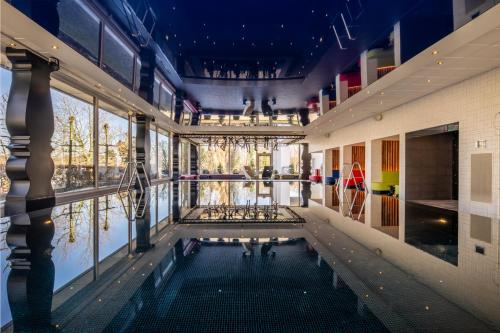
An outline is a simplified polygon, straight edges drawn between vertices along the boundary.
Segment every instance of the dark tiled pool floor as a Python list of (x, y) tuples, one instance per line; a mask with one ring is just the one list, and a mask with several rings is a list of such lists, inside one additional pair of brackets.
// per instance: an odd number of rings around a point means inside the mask
[(205, 245), (181, 260), (177, 260), (175, 271), (170, 280), (165, 281), (155, 287), (156, 277), (152, 274), (129, 302), (107, 327), (106, 332), (128, 331), (135, 332), (192, 332), (196, 331), (217, 332), (386, 332), (385, 328), (366, 308), (359, 310), (357, 296), (346, 286), (335, 289), (332, 284), (333, 270), (324, 263), (317, 265), (317, 256), (302, 239), (295, 243), (274, 246), (275, 257), (261, 257), (259, 248), (253, 257), (242, 257), (242, 246), (218, 245)]

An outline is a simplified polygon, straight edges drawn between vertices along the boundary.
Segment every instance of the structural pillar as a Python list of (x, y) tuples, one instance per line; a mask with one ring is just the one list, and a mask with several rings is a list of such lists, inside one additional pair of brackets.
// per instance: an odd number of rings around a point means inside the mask
[(179, 194), (179, 180), (180, 176), (179, 163), (179, 155), (180, 137), (176, 132), (172, 137), (172, 178), (173, 182), (172, 183), (172, 217), (174, 222), (178, 222), (180, 215), (180, 210), (179, 203), (180, 205)]
[(311, 184), (309, 180), (309, 176), (311, 175), (311, 155), (309, 152), (309, 143), (301, 143), (301, 149), (302, 153), (301, 157), (302, 163), (302, 172), (300, 177), (302, 181), (301, 183), (302, 191), (301, 189), (302, 203), (301, 207), (308, 207), (308, 202), (311, 196)]
[(51, 256), (53, 248), (51, 242), (56, 228), (51, 218), (52, 208), (46, 208), (35, 212), (19, 214), (11, 217), (10, 225), (6, 235), (6, 242), (11, 250), (8, 260), (10, 264), (10, 270), (7, 280), (7, 295), (12, 316), (13, 332), (48, 332), (53, 330), (51, 323), (51, 313), (55, 276), (55, 268)]
[(368, 58), (368, 51), (366, 50), (361, 53), (360, 59), (360, 63), (361, 81), (362, 88), (365, 88), (378, 79), (378, 74), (377, 70), (378, 64), (378, 60), (375, 58)]
[(154, 50), (151, 48), (141, 48), (139, 56), (141, 61), (140, 80), (138, 95), (152, 105), (154, 105), (154, 83), (155, 79), (156, 57)]
[(299, 119), (302, 126), (306, 126), (310, 123), (309, 114), (309, 110), (306, 108), (302, 108), (304, 109), (299, 109), (298, 113), (299, 115)]
[(341, 74), (337, 74), (335, 79), (336, 93), (336, 97), (337, 105), (338, 105), (348, 99), (348, 81), (346, 80), (341, 80)]
[(176, 93), (175, 97), (174, 116), (174, 121), (179, 124), (180, 124), (182, 116), (182, 114), (184, 110), (184, 98), (183, 93), (179, 91), (179, 92)]
[[(198, 173), (199, 166), (198, 164), (199, 160), (198, 155), (198, 148), (196, 144), (190, 143), (190, 174), (193, 175), (197, 175)], [(198, 182), (196, 181), (191, 181), (190, 184), (190, 205), (191, 207), (195, 207), (197, 203), (198, 199)]]
[[(144, 115), (136, 114), (136, 161), (139, 163), (143, 163), (144, 168), (140, 165), (138, 165), (138, 171), (139, 177), (143, 186), (147, 186), (145, 179), (146, 174), (149, 180), (151, 177), (151, 167), (150, 163), (151, 157), (151, 144), (150, 131), (151, 119)], [(138, 185), (136, 183), (136, 188)]]
[(58, 63), (49, 62), (27, 50), (14, 49), (7, 47), (6, 52), (7, 58), (12, 62), (12, 82), (6, 110), (6, 126), (10, 136), (10, 143), (8, 147), (11, 154), (6, 163), (6, 173), (12, 183), (6, 197), (5, 214), (10, 215), (55, 206), (55, 193), (50, 182), (54, 172), (54, 165), (51, 155), (52, 149), (50, 141), (54, 130), (54, 120), (50, 90), (50, 73), (58, 69)]

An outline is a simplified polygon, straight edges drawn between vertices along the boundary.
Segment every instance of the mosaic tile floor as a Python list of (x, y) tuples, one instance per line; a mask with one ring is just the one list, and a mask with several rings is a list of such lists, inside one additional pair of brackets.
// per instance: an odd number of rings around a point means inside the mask
[(182, 260), (177, 260), (176, 269), (170, 280), (155, 286), (155, 276), (151, 275), (128, 303), (107, 327), (106, 332), (126, 331), (155, 332), (191, 332), (196, 331), (219, 332), (386, 332), (385, 328), (364, 306), (359, 307), (357, 296), (344, 284), (336, 289), (332, 285), (333, 271), (324, 261), (318, 266), (316, 253), (302, 239), (293, 244), (273, 246), (272, 250), (276, 252), (275, 256), (262, 257), (258, 249), (253, 257), (242, 257), (242, 246), (215, 245), (202, 247)]

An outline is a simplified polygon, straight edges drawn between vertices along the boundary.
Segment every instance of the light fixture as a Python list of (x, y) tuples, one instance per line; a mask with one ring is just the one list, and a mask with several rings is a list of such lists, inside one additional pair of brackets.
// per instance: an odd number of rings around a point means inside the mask
[(437, 50), (433, 50), (432, 53), (432, 55), (437, 55), (439, 52)]
[(427, 79), (427, 83), (430, 83), (432, 81), (429, 79)]
[(443, 61), (439, 60), (436, 62), (438, 65), (442, 65), (445, 63)]
[(18, 46), (14, 43), (10, 43), (9, 46), (11, 47), (15, 47)]
[(59, 47), (56, 45), (52, 45), (52, 49), (57, 50)]

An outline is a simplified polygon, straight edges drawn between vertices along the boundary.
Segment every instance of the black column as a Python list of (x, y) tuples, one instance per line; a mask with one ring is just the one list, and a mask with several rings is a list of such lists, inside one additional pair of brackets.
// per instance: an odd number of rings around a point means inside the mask
[(5, 212), (8, 215), (54, 206), (55, 202), (55, 194), (51, 184), (51, 180), (54, 172), (54, 165), (51, 155), (52, 149), (50, 141), (54, 130), (54, 119), (50, 91), (50, 73), (58, 68), (58, 64), (49, 62), (26, 50), (7, 48), (5, 53), (12, 64), (12, 82), (6, 112), (6, 124), (10, 137), (9, 149), (11, 154), (6, 163), (6, 173), (12, 183), (6, 197)]
[(309, 110), (306, 108), (302, 109), (299, 109), (298, 115), (299, 113), (299, 119), (302, 126), (305, 126), (309, 124), (310, 123), (309, 114)]
[(183, 92), (179, 91), (178, 90), (175, 96), (174, 118), (174, 121), (179, 124), (181, 120), (182, 113), (184, 109), (184, 96)]
[(51, 312), (55, 274), (55, 268), (51, 256), (53, 248), (51, 244), (55, 229), (51, 216), (52, 208), (48, 208), (34, 212), (19, 214), (11, 217), (11, 223), (6, 235), (6, 241), (12, 252), (8, 258), (11, 270), (7, 279), (7, 294), (11, 312), (14, 332), (48, 332), (53, 331), (51, 324)]
[(173, 178), (172, 187), (172, 217), (174, 222), (178, 222), (180, 217), (180, 209), (179, 204), (180, 206), (179, 193), (179, 178), (180, 174), (179, 165), (179, 154), (180, 138), (178, 134), (173, 134), (172, 139), (172, 180)]
[[(144, 169), (138, 165), (139, 176), (144, 187), (148, 185), (145, 181), (145, 174), (147, 174), (149, 180), (151, 177), (151, 168), (150, 164), (151, 156), (151, 144), (150, 131), (151, 119), (144, 115), (136, 115), (136, 159), (137, 163), (142, 162), (144, 166)], [(138, 185), (136, 183), (136, 188)]]
[(146, 252), (147, 251), (154, 246), (150, 240), (151, 219), (150, 198), (150, 190), (149, 188), (143, 193), (136, 192), (136, 202), (137, 212), (135, 217), (136, 225), (136, 253)]
[(311, 196), (311, 184), (309, 180), (309, 176), (311, 175), (311, 155), (309, 152), (309, 143), (301, 143), (301, 147), (302, 153), (301, 157), (302, 167), (302, 171), (300, 177), (303, 181), (301, 183), (302, 191), (301, 189), (302, 203), (301, 207), (308, 207), (308, 201)]
[(156, 58), (154, 50), (150, 48), (141, 48), (139, 56), (141, 61), (140, 82), (138, 95), (152, 105), (154, 105), (154, 76), (156, 65)]

